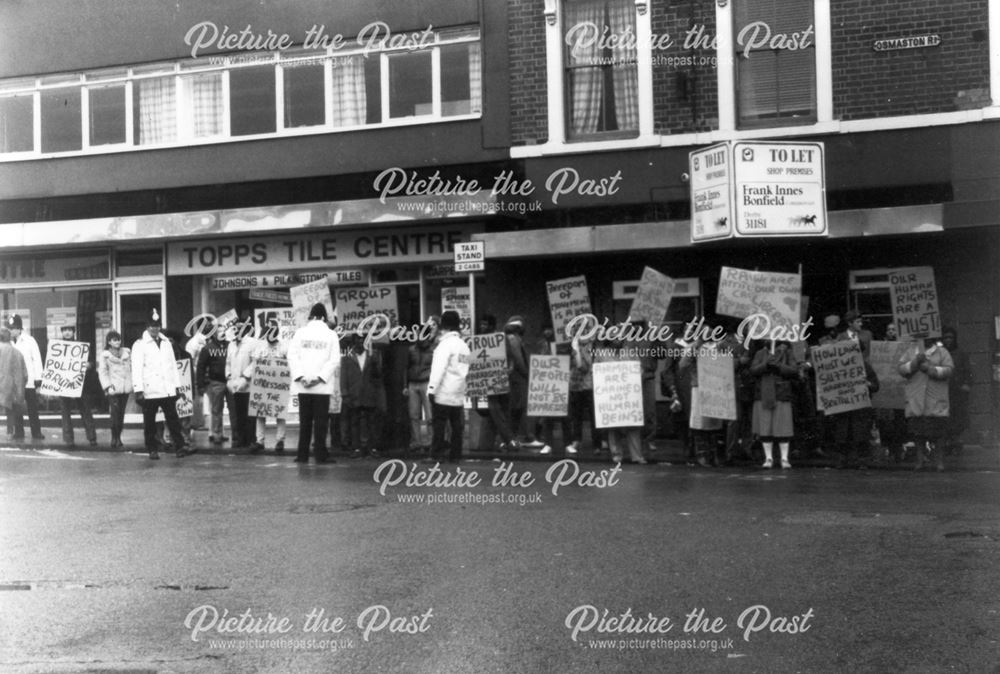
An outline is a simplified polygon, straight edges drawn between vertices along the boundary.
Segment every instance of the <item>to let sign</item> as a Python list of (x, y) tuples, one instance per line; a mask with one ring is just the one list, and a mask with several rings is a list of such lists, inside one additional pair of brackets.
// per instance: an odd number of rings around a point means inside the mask
[(692, 210), (692, 222), (691, 239), (693, 243), (733, 237), (731, 188), (732, 172), (730, 146), (724, 142), (705, 149), (689, 153), (689, 168)]
[(764, 142), (738, 142), (733, 145), (735, 235), (739, 237), (776, 236), (823, 236), (828, 234), (825, 199), (824, 148), (822, 143)]
[(457, 242), (454, 246), (454, 260), (456, 272), (464, 272), (483, 271), (485, 268), (485, 242), (481, 241), (473, 241), (469, 242)]

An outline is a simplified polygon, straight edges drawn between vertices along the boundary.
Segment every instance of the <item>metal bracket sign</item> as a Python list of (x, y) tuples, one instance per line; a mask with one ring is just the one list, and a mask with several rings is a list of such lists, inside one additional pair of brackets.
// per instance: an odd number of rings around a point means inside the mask
[(825, 192), (824, 145), (817, 142), (737, 142), (719, 144), (689, 154), (691, 183), (692, 223), (691, 239), (693, 243), (733, 237), (742, 238), (785, 236), (824, 236), (828, 235)]
[(472, 241), (470, 242), (456, 242), (454, 245), (454, 263), (456, 272), (466, 272), (483, 271), (485, 268), (485, 241)]

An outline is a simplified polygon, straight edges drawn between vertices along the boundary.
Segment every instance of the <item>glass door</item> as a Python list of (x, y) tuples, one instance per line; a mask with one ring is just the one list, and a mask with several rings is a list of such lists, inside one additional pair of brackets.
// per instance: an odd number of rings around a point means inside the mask
[(116, 289), (116, 322), (123, 337), (123, 343), (129, 347), (141, 337), (146, 326), (146, 322), (151, 313), (155, 309), (166, 326), (167, 318), (164, 314), (164, 307), (162, 285), (159, 281), (142, 283), (119, 284)]

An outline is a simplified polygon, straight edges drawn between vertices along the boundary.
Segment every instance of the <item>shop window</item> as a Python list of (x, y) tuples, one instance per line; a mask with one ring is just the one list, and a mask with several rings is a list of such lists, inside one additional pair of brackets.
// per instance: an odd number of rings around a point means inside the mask
[(738, 121), (740, 127), (761, 127), (792, 122), (811, 123), (817, 120), (816, 74), (816, 53), (813, 27), (814, 9), (811, 0), (742, 0), (734, 4), (734, 35)]
[(67, 87), (41, 91), (40, 111), (41, 131), (41, 152), (46, 153), (80, 150), (82, 146), (81, 127), (81, 89)]
[(126, 108), (125, 87), (123, 83), (88, 88), (89, 126), (89, 145), (94, 146), (126, 143)]
[(324, 69), (322, 64), (299, 65), (290, 64), (283, 67), (284, 87), (284, 127), (289, 128), (323, 125), (325, 121), (324, 92)]
[(565, 90), (568, 137), (572, 139), (600, 134), (638, 136), (639, 124), (638, 75), (636, 47), (636, 10), (634, 0), (566, 0), (564, 6)]
[(356, 55), (341, 57), (333, 59), (331, 98), (332, 122), (335, 127), (361, 126), (368, 122), (368, 91), (366, 67), (367, 60), (361, 55)]
[(234, 136), (274, 133), (276, 126), (275, 70), (273, 66), (237, 68), (230, 72), (229, 88), (230, 96), (230, 133)]
[(33, 150), (33, 132), (34, 122), (33, 93), (29, 92), (8, 96), (0, 97), (0, 150), (4, 153), (24, 152)]
[(850, 271), (850, 308), (857, 311), (864, 317), (864, 328), (870, 330), (876, 339), (881, 339), (885, 336), (886, 327), (893, 322), (889, 277), (889, 269)]
[(223, 134), (224, 112), (222, 72), (209, 72), (182, 76), (179, 81), (185, 104), (179, 109), (184, 113), (179, 117), (183, 127), (180, 131), (180, 135), (185, 138), (202, 138), (216, 136)]
[(441, 48), (441, 84), (442, 116), (467, 114), (480, 112), (481, 102), (481, 85), (480, 48), (478, 43), (445, 46)]
[(389, 82), (389, 118), (398, 118), (432, 114), (432, 60), (430, 52), (415, 52), (390, 54), (388, 58)]

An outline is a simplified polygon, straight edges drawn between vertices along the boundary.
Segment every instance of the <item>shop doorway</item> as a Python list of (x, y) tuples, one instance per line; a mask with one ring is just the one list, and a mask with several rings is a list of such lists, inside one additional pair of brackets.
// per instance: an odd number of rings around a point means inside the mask
[(135, 341), (141, 337), (151, 312), (155, 308), (166, 326), (166, 319), (163, 300), (162, 285), (157, 282), (147, 284), (140, 284), (125, 286), (119, 286), (116, 290), (117, 323), (120, 327), (124, 344), (131, 346)]

